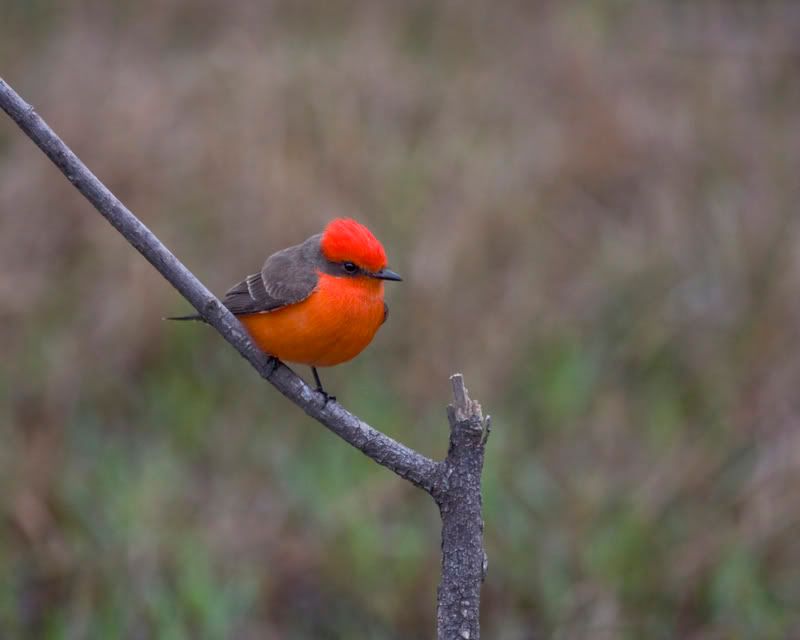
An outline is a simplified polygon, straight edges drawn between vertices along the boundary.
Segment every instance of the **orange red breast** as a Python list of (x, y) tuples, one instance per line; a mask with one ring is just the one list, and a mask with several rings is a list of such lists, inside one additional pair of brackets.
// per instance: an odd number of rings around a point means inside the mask
[(240, 315), (239, 319), (262, 350), (282, 360), (320, 367), (336, 365), (350, 360), (360, 353), (371, 341), (384, 320), (385, 314), (383, 281), (367, 279), (344, 279), (322, 273), (319, 277), (318, 286), (310, 296), (301, 302), (271, 312)]

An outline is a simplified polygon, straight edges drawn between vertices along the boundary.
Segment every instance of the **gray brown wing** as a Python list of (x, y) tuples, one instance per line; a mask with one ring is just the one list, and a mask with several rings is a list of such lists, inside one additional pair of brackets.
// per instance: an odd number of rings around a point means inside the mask
[(268, 258), (260, 272), (250, 275), (227, 291), (222, 303), (234, 314), (242, 314), (268, 312), (305, 300), (317, 286), (320, 255), (318, 236), (314, 236), (302, 244), (279, 251)]

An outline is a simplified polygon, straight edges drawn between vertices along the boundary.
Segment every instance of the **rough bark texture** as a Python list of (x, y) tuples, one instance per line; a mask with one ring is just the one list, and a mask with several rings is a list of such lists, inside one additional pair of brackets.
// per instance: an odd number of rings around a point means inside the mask
[(127, 239), (264, 378), (309, 415), (376, 462), (431, 494), (439, 506), (442, 519), (442, 578), (438, 593), (438, 640), (479, 638), (479, 593), (486, 567), (482, 536), (480, 481), (488, 423), (484, 424), (479, 404), (469, 399), (460, 373), (452, 377), (455, 402), (448, 408), (451, 430), (449, 454), (444, 462), (435, 462), (373, 428), (333, 401), (329, 401), (311, 388), (289, 368), (260, 351), (253, 343), (241, 324), (221, 303), (91, 172), (22, 98), (0, 77), (0, 106), (52, 161), (99, 212)]
[(480, 637), (479, 613), (480, 589), (487, 567), (487, 559), (483, 547), (482, 499), (480, 489), (486, 439), (488, 435), (489, 421), (484, 422), (480, 405), (469, 398), (461, 375), (457, 374), (451, 377), (455, 402), (447, 408), (451, 431), (450, 445), (440, 482), (433, 494), (439, 506), (442, 519), (442, 578), (438, 591), (437, 631), (439, 639), (453, 639), (474, 640)]

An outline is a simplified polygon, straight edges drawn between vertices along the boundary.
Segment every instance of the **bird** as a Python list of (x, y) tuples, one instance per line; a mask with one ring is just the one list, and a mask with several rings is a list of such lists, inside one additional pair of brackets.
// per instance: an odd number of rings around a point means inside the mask
[[(258, 348), (280, 361), (309, 365), (316, 385), (315, 391), (322, 395), (326, 404), (335, 398), (324, 389), (317, 368), (334, 366), (351, 360), (366, 348), (388, 316), (388, 306), (384, 299), (384, 281), (403, 281), (400, 275), (388, 268), (384, 247), (367, 227), (351, 218), (336, 218), (329, 222), (322, 232), (311, 236), (302, 243), (278, 251), (267, 258), (259, 272), (249, 275), (226, 291), (222, 302), (241, 322)], [(204, 320), (199, 314), (168, 317), (172, 320)]]

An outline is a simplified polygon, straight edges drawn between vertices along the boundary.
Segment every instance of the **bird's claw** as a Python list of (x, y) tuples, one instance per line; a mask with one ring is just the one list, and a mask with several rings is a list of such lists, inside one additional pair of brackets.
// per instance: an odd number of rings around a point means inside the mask
[(315, 391), (323, 396), (324, 400), (324, 405), (326, 405), (330, 402), (336, 402), (336, 396), (328, 394), (321, 386), (315, 387)]
[(316, 385), (315, 391), (323, 395), (324, 401), (323, 407), (327, 405), (329, 401), (336, 401), (336, 397), (328, 394), (323, 388), (321, 380), (317, 371), (316, 367), (312, 366), (311, 368), (314, 378)]

